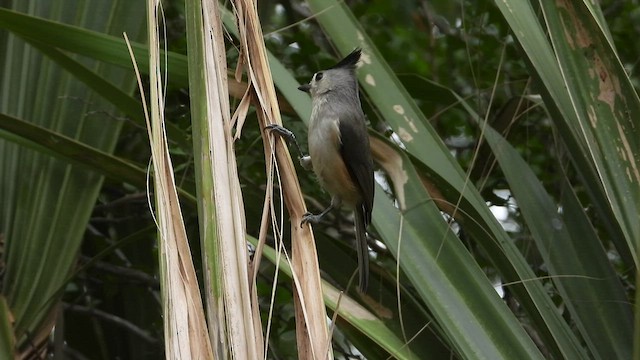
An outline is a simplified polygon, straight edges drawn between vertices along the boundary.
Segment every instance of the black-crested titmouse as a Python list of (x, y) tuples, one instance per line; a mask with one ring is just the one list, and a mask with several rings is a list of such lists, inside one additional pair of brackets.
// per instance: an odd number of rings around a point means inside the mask
[[(312, 99), (312, 111), (308, 134), (309, 156), (301, 156), (301, 163), (306, 167), (311, 166), (321, 185), (332, 197), (331, 205), (317, 215), (308, 213), (303, 216), (302, 224), (309, 222), (316, 223), (329, 211), (343, 204), (354, 211), (359, 273), (359, 290), (365, 293), (368, 285), (369, 267), (368, 247), (365, 230), (371, 221), (374, 193), (373, 164), (365, 119), (360, 103), (357, 80), (355, 74), (356, 65), (361, 55), (361, 49), (356, 49), (331, 68), (315, 73), (310, 83), (300, 86), (299, 89), (309, 93)], [(277, 125), (271, 125), (267, 127), (295, 142), (295, 136), (288, 130)]]

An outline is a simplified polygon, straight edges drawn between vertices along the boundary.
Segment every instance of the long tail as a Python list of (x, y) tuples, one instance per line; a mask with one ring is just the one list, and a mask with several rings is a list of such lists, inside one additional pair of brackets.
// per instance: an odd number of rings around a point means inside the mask
[(355, 210), (355, 217), (356, 243), (359, 271), (359, 288), (362, 293), (366, 293), (368, 287), (369, 273), (369, 260), (368, 247), (366, 235), (366, 230), (365, 215), (362, 206), (357, 206)]

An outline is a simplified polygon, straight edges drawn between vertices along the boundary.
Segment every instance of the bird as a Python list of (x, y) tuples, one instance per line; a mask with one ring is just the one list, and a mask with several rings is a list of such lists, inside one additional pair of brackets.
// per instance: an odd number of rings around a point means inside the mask
[[(359, 275), (359, 289), (363, 294), (367, 291), (369, 279), (369, 259), (367, 239), (367, 228), (371, 222), (375, 189), (373, 163), (365, 118), (361, 105), (356, 74), (356, 68), (363, 51), (357, 48), (329, 69), (316, 72), (309, 83), (301, 85), (297, 89), (311, 94), (312, 106), (308, 135), (309, 156), (300, 156), (302, 166), (312, 169), (323, 189), (331, 195), (331, 204), (319, 214), (306, 213), (302, 219), (301, 226), (307, 223), (317, 223), (330, 211), (341, 206), (353, 210)], [(302, 155), (293, 133), (284, 127), (275, 124), (266, 126), (295, 144)]]

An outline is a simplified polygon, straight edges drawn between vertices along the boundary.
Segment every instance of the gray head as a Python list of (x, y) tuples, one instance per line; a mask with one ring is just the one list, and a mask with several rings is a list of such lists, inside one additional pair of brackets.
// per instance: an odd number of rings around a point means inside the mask
[(332, 93), (349, 94), (355, 92), (357, 95), (357, 81), (355, 75), (355, 71), (356, 65), (360, 58), (361, 54), (361, 49), (357, 48), (335, 65), (325, 70), (315, 73), (309, 84), (302, 85), (297, 89), (310, 93), (311, 97), (316, 97)]

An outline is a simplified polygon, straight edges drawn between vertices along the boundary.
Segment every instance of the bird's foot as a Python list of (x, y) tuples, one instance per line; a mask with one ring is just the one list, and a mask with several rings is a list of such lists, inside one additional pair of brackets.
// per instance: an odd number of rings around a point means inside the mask
[(288, 144), (294, 143), (296, 142), (296, 138), (294, 133), (286, 128), (280, 125), (276, 124), (270, 124), (265, 127), (266, 130), (272, 131), (274, 132), (286, 140)]
[(311, 160), (308, 155), (304, 155), (297, 141), (295, 134), (290, 130), (280, 125), (276, 124), (270, 124), (265, 127), (266, 130), (271, 131), (283, 138), (289, 146), (293, 145), (295, 146), (299, 156), (298, 156), (300, 163), (303, 168), (307, 169), (311, 168)]
[(300, 226), (301, 227), (305, 224), (310, 223), (315, 224), (319, 223), (321, 219), (324, 214), (312, 214), (311, 212), (307, 212), (302, 216), (302, 220)]

